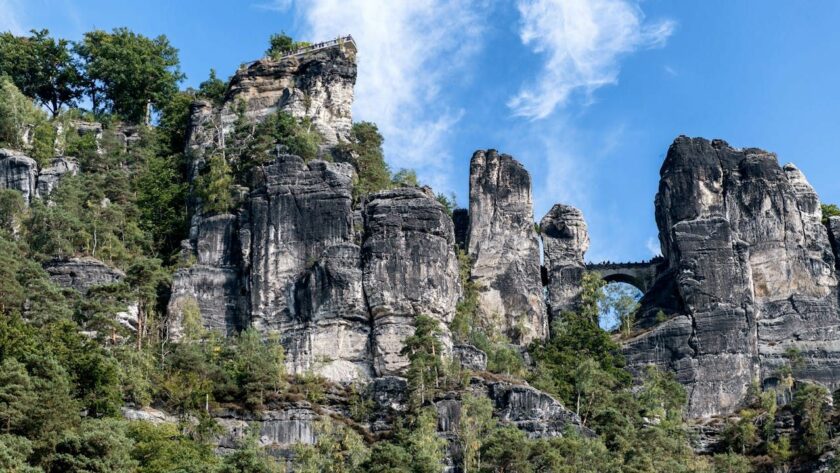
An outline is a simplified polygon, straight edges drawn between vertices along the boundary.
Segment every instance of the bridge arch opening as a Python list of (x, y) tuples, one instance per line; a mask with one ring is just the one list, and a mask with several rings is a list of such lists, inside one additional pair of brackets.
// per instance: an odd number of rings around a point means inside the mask
[(616, 275), (603, 278), (607, 282), (600, 290), (598, 301), (599, 326), (604, 330), (611, 332), (622, 330), (630, 330), (634, 322), (634, 318), (639, 306), (639, 301), (644, 294), (637, 285), (625, 281), (626, 275)]
[(608, 283), (619, 283), (628, 285), (632, 286), (642, 294), (645, 290), (645, 285), (643, 281), (636, 277), (632, 275), (618, 272), (610, 274), (606, 274), (603, 276), (603, 280)]

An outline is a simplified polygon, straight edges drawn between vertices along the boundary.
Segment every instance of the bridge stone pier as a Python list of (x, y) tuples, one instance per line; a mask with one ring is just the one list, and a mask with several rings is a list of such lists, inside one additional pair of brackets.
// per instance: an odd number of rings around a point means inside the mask
[(639, 289), (642, 293), (646, 293), (653, 285), (656, 279), (658, 266), (663, 262), (663, 258), (655, 258), (649, 261), (619, 263), (607, 262), (586, 264), (587, 271), (599, 274), (606, 282), (620, 282), (629, 284)]

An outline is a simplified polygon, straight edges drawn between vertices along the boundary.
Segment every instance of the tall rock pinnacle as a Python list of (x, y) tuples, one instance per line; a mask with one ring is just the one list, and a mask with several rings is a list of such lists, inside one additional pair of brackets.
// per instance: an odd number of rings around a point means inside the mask
[(534, 223), (530, 176), (523, 166), (512, 157), (493, 150), (479, 150), (473, 154), (470, 166), (470, 226), (467, 251), (473, 260), (472, 276), (480, 288), (479, 314), (484, 320), (493, 321), (516, 343), (526, 344), (535, 339), (544, 339), (547, 335), (547, 322), (540, 273), (540, 249)]

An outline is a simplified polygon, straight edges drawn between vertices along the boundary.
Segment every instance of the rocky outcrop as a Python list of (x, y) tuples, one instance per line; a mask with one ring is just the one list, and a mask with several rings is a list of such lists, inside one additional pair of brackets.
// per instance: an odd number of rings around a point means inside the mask
[(38, 167), (36, 161), (16, 151), (5, 149), (0, 149), (0, 189), (13, 189), (21, 192), (26, 203), (29, 203), (37, 194)]
[(548, 333), (540, 273), (540, 251), (538, 238), (534, 228), (530, 176), (521, 164), (508, 155), (500, 154), (494, 150), (479, 150), (472, 157), (470, 167), (470, 195), (468, 252), (473, 261), (472, 277), (480, 287), (480, 316), (491, 324), (496, 323), (512, 340), (525, 345), (533, 340), (544, 339)]
[(167, 325), (170, 337), (174, 340), (180, 339), (183, 334), (185, 317), (195, 317), (206, 329), (217, 330), (226, 334), (232, 334), (244, 327), (243, 310), (244, 299), (242, 295), (240, 275), (240, 253), (237, 216), (230, 214), (223, 214), (200, 219), (196, 232), (196, 238), (192, 247), (188, 247), (184, 262), (188, 267), (177, 270), (173, 276), (171, 295), (168, 307), (169, 320)]
[(828, 225), (829, 235), (832, 246), (834, 252), (836, 263), (836, 269), (840, 270), (840, 216), (834, 216), (829, 218)]
[(83, 258), (55, 259), (44, 264), (44, 268), (53, 282), (62, 287), (73, 289), (85, 295), (91, 287), (112, 284), (120, 281), (125, 277), (125, 273), (94, 258), (84, 257)]
[(241, 232), (243, 256), (250, 294), (250, 324), (261, 331), (283, 331), (298, 325), (301, 320), (294, 311), (293, 286), (303, 272), (315, 265), (326, 249), (333, 245), (352, 242), (352, 187), (353, 171), (349, 164), (314, 161), (307, 164), (299, 157), (282, 154), (275, 162), (262, 168), (249, 196)]
[(364, 210), (365, 232), (362, 254), (365, 293), (369, 310), (373, 321), (374, 365), (378, 375), (397, 374), (407, 366), (407, 361), (400, 353), (404, 339), (413, 333), (415, 317), (426, 314), (440, 323), (444, 345), (449, 345), (448, 326), (454, 316), (456, 304), (461, 294), (458, 264), (454, 249), (454, 235), (452, 221), (430, 190), (406, 187), (373, 194)]
[[(757, 379), (768, 387), (778, 384), (779, 370), (792, 362), (784, 355), (792, 349), (802, 354), (805, 366), (794, 369), (797, 379), (815, 381), (835, 389), (840, 378), (840, 316), (837, 305), (837, 281), (834, 270), (835, 262), (825, 227), (820, 224), (821, 215), (818, 198), (799, 170), (791, 165), (779, 166), (773, 154), (757, 149), (734, 149), (724, 142), (679, 137), (670, 148), (661, 172), (660, 188), (656, 198), (656, 218), (667, 269), (659, 279), (672, 278), (673, 285), (657, 281), (653, 290), (674, 290), (668, 320), (624, 343), (630, 365), (639, 366), (650, 363), (671, 368), (688, 388), (690, 416), (701, 417), (731, 413), (740, 405), (752, 380)], [(643, 304), (666, 299), (645, 297)], [(641, 312), (652, 313), (657, 307), (643, 307)]]
[(551, 321), (564, 311), (575, 311), (578, 307), (582, 281), (585, 270), (584, 255), (589, 246), (589, 237), (586, 223), (580, 210), (563, 204), (555, 204), (541, 221), (540, 227), (543, 244), (544, 264), (546, 272), (547, 305)]
[(292, 367), (296, 372), (315, 371), (333, 381), (345, 383), (357, 380), (369, 380), (372, 375), (372, 360), (370, 344), (371, 326), (362, 288), (362, 270), (359, 247), (351, 243), (340, 243), (326, 249), (318, 262), (295, 283), (293, 313), (298, 323), (293, 329), (284, 330), (282, 334)]
[(458, 344), (453, 346), (453, 358), (459, 362), (461, 367), (478, 372), (487, 370), (487, 354), (483, 351), (472, 345), (466, 344)]
[(45, 199), (50, 195), (64, 176), (69, 175), (76, 175), (79, 170), (78, 164), (74, 159), (65, 157), (58, 157), (53, 159), (50, 166), (42, 169), (38, 174), (36, 194), (40, 198)]

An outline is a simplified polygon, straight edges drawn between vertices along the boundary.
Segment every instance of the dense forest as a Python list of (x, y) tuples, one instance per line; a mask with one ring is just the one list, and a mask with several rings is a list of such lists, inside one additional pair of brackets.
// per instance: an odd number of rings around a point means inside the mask
[[(611, 297), (598, 277), (586, 276), (581, 310), (554, 321), (549, 342), (534, 342), (523, 354), (492, 326), (483, 326), (475, 317), (478, 289), (469, 277), (470, 259), (460, 251), (462, 297), (450, 329), (457, 340), (467, 341), (488, 354), (487, 372), (473, 373), (443, 356), (434, 319), (420, 317), (402, 352), (408, 356), (409, 411), (389, 432), (372, 435), (359, 426), (370, 416), (371, 404), (362, 386), (337, 386), (311, 373), (287, 374), (281, 342), (248, 329), (231, 338), (202, 328), (197, 314), (184, 320), (184, 337), (173, 343), (164, 329), (172, 273), (189, 262), (179, 257), (180, 244), (188, 230), (188, 201), (191, 184), (209, 211), (224, 212), (236, 203), (235, 186), (265, 152), (279, 144), (308, 161), (316, 157), (319, 138), (307, 123), (281, 111), (254, 127), (243, 120), (226, 152), (213, 154), (203, 174), (192, 185), (188, 180), (185, 138), (191, 105), (197, 98), (221, 103), (228, 86), (213, 70), (197, 89), (182, 90), (178, 52), (163, 35), (152, 39), (122, 28), (90, 32), (77, 42), (53, 37), (44, 29), (23, 37), (0, 34), (0, 147), (19, 151), (45, 166), (57, 155), (74, 157), (80, 168), (78, 174), (64, 177), (48, 198), (27, 200), (16, 190), (0, 191), (0, 470), (12, 472), (276, 472), (440, 472), (443, 467), (446, 442), (456, 442), (463, 472), (704, 472), (797, 471), (834, 448), (839, 415), (825, 389), (812, 385), (792, 391), (797, 354), (793, 352), (779, 392), (754, 389), (749, 405), (732, 418), (720, 419), (724, 448), (712, 453), (695, 454), (698, 431), (683, 418), (686, 393), (670, 374), (651, 369), (637, 378), (627, 369), (617, 341), (634, 309), (627, 297)], [(579, 416), (584, 429), (549, 439), (537, 439), (493, 417), (489, 399), (465, 394), (456, 439), (438, 436), (435, 402), (467, 387), (474, 376), (527, 383), (555, 397)], [(337, 396), (347, 401), (351, 417), (318, 421), (316, 443), (297, 446), (291, 458), (279, 458), (260, 448), (255, 435), (246, 436), (237, 448), (220, 456), (210, 441), (220, 430), (208, 412), (214, 406), (229, 406), (252, 413), (292, 398), (317, 406)], [(387, 188), (419, 185), (413, 170), (390, 171), (382, 152), (383, 139), (374, 123), (354, 123), (351, 141), (344, 144), (357, 175), (354, 200)], [(55, 285), (43, 267), (52, 258), (93, 257), (125, 273), (121, 282), (97, 286), (84, 294)], [(123, 406), (153, 406), (177, 417), (177, 422), (154, 423), (124, 418)], [(269, 57), (304, 45), (281, 33), (270, 38)], [(622, 315), (618, 330), (610, 334), (598, 326), (605, 304)], [(136, 301), (139, 325), (130, 331), (117, 317)], [(79, 132), (79, 123), (101, 123), (101, 138)], [(454, 196), (437, 196), (450, 211), (456, 205)], [(787, 395), (791, 401), (781, 407), (776, 398)]]

